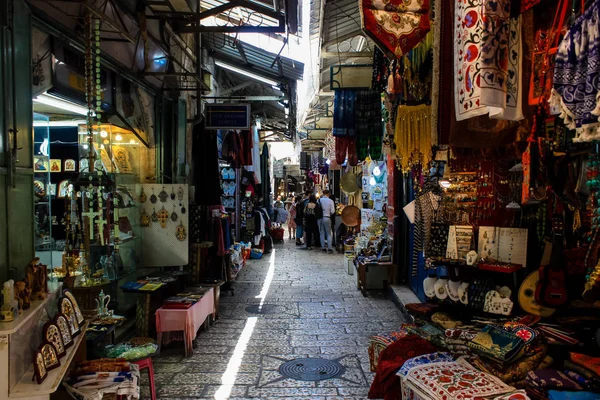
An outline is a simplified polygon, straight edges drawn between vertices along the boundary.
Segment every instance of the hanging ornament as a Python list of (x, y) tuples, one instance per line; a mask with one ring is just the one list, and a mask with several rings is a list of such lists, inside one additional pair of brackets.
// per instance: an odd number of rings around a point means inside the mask
[(145, 203), (147, 199), (147, 197), (144, 191), (143, 187), (142, 185), (142, 190), (139, 196), (139, 199), (140, 203)]
[(154, 188), (152, 188), (152, 190), (153, 194), (151, 195), (150, 200), (152, 204), (156, 204), (158, 199), (157, 200), (157, 196), (154, 193)]
[(155, 210), (155, 207), (153, 213), (151, 216), (152, 223), (153, 222), (158, 222), (158, 216)]
[(145, 209), (142, 209), (141, 214), (140, 220), (140, 224), (142, 227), (146, 227), (150, 226), (150, 216), (146, 213)]
[(176, 195), (174, 191), (174, 187), (172, 185), (172, 191), (170, 195), (171, 200), (175, 200), (176, 199)]
[(167, 192), (165, 191), (165, 187), (163, 186), (162, 190), (159, 194), (158, 196), (161, 202), (164, 203), (165, 203), (169, 196)]
[(181, 222), (179, 226), (177, 226), (176, 231), (176, 236), (179, 241), (183, 241), (186, 239), (187, 235), (186, 229), (182, 222)]
[(172, 212), (170, 217), (173, 222), (176, 222), (178, 220), (178, 216), (176, 212), (175, 211), (175, 206), (173, 206), (173, 212)]
[(179, 187), (177, 193), (177, 197), (179, 201), (182, 201), (184, 196), (184, 191), (182, 187)]
[(168, 225), (167, 224), (169, 218), (169, 214), (167, 210), (163, 207), (159, 212), (157, 215), (157, 218), (160, 223), (161, 227), (164, 228)]

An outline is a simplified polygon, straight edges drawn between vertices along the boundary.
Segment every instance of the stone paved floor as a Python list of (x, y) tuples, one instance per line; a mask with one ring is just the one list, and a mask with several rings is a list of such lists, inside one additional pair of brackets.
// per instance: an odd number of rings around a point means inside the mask
[[(365, 299), (356, 288), (356, 276), (349, 276), (342, 265), (343, 257), (338, 254), (330, 255), (315, 251), (298, 250), (292, 242), (286, 240), (286, 244), (276, 244), (274, 252), (264, 256), (262, 260), (250, 260), (237, 278), (234, 295), (222, 293), (219, 320), (206, 331), (201, 331), (196, 338), (197, 346), (192, 357), (184, 358), (182, 346), (168, 347), (154, 363), (158, 399), (198, 399), (203, 398), (226, 399), (319, 399), (323, 400), (366, 399), (373, 374), (369, 372), (368, 343), (370, 335), (398, 329), (404, 318), (392, 301), (384, 299), (381, 294), (371, 293)], [(341, 378), (312, 382), (307, 382), (288, 379), (281, 380), (278, 369), (285, 361), (308, 356), (338, 360), (346, 369)], [(248, 313), (245, 308), (262, 303), (271, 313), (259, 315)], [(146, 378), (142, 378), (142, 398), (150, 398)]]

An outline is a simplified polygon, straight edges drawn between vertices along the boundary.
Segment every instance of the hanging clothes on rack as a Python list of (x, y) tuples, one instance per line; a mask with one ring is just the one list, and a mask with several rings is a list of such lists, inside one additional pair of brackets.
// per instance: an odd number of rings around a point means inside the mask
[(552, 106), (559, 108), (561, 112), (560, 117), (564, 119), (565, 125), (570, 129), (576, 129), (576, 136), (572, 141), (577, 142), (588, 142), (600, 139), (600, 126), (598, 119), (600, 111), (600, 29), (598, 21), (600, 20), (600, 1), (595, 0), (575, 22), (568, 31), (559, 46), (555, 59), (553, 87), (550, 102)]

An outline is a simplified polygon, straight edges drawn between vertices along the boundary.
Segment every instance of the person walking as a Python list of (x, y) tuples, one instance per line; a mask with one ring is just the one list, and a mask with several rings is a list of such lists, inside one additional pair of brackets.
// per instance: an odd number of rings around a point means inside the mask
[(296, 216), (296, 202), (291, 197), (286, 203), (286, 208), (288, 212), (288, 218), (287, 222), (289, 239), (296, 239), (296, 235), (297, 227), (295, 220)]
[(330, 198), (330, 190), (323, 190), (323, 197), (319, 201), (320, 210), (318, 214), (318, 225), (320, 236), (321, 247), (323, 252), (333, 253), (332, 230), (332, 222), (331, 218), (335, 213), (335, 203)]
[(306, 241), (304, 237), (306, 233), (304, 229), (304, 209), (309, 197), (312, 193), (312, 191), (308, 190), (305, 193), (304, 197), (300, 196), (296, 196), (296, 223), (297, 227), (296, 238), (296, 246), (302, 246)]
[(318, 239), (319, 229), (317, 223), (317, 209), (318, 205), (316, 196), (312, 193), (309, 198), (307, 203), (304, 208), (304, 227), (306, 234), (306, 246), (307, 250), (312, 250), (313, 241), (315, 243)]

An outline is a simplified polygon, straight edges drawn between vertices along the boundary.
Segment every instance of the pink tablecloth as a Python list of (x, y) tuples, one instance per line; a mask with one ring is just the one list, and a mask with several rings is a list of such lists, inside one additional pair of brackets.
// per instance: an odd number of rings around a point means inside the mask
[(214, 299), (213, 288), (211, 288), (198, 302), (188, 309), (183, 310), (175, 309), (167, 309), (161, 308), (156, 311), (156, 327), (160, 341), (163, 332), (180, 331), (184, 331), (184, 338), (186, 349), (186, 354), (192, 354), (192, 343), (196, 336), (197, 331), (209, 315), (213, 314), (214, 310)]

